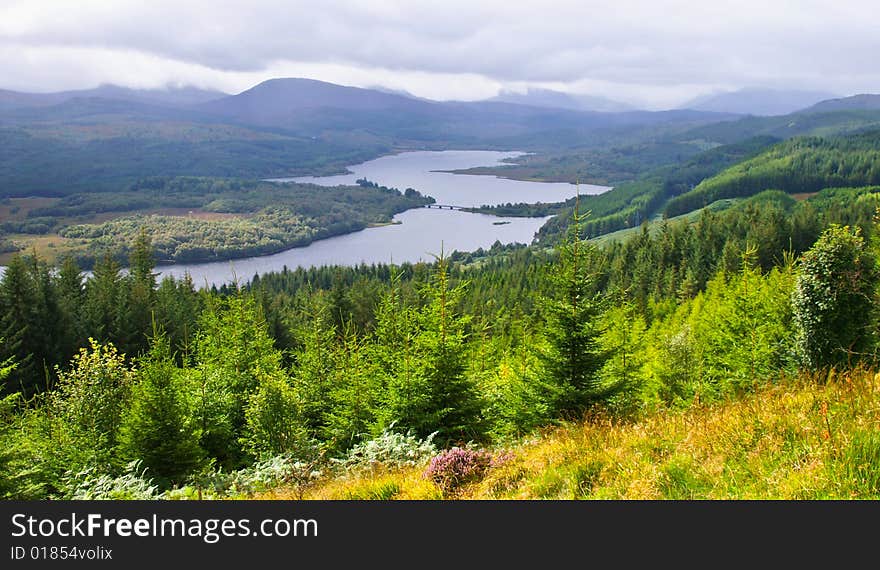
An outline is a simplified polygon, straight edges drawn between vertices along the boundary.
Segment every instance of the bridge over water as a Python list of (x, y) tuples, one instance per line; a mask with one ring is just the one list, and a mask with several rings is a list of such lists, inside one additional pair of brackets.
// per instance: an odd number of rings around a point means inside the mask
[(427, 208), (439, 209), (458, 210), (463, 210), (467, 209), (467, 207), (455, 205), (439, 204), (428, 204), (424, 206)]

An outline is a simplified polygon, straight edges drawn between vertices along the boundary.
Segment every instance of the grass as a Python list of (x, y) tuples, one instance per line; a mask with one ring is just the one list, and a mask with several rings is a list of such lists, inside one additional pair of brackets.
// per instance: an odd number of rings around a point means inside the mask
[[(751, 499), (811, 500), (816, 499), (880, 499), (880, 375), (866, 369), (828, 376), (804, 376), (777, 381), (741, 398), (714, 404), (695, 404), (685, 409), (662, 409), (647, 413), (637, 420), (623, 421), (603, 416), (546, 430), (512, 448), (512, 458), (490, 469), (483, 479), (446, 496), (440, 488), (421, 477), (425, 467), (349, 474), (324, 481), (305, 494), (305, 499), (566, 499), (730, 500)], [(280, 488), (255, 498), (270, 499), (291, 498), (291, 491)]]

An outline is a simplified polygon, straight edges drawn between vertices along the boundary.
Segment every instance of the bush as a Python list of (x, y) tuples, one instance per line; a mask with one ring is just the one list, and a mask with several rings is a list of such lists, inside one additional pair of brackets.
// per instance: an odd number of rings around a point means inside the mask
[(115, 477), (105, 474), (98, 475), (94, 467), (88, 468), (78, 472), (68, 472), (64, 477), (64, 491), (59, 499), (72, 500), (154, 500), (160, 498), (157, 487), (147, 476), (147, 471), (138, 459), (127, 464), (125, 474)]
[(866, 246), (859, 229), (832, 225), (801, 258), (801, 267), (792, 296), (793, 315), (797, 330), (798, 350), (804, 364), (813, 369), (850, 364), (853, 357), (857, 358), (870, 349), (874, 332), (871, 327), (874, 295), (878, 280), (874, 256)]
[(433, 441), (436, 431), (423, 440), (418, 438), (409, 431), (406, 435), (396, 432), (385, 430), (382, 434), (375, 438), (356, 445), (349, 450), (344, 459), (340, 461), (340, 465), (346, 469), (356, 469), (371, 468), (378, 465), (395, 468), (412, 467), (422, 463), (437, 453), (437, 449)]
[(438, 484), (444, 491), (451, 492), (466, 484), (480, 480), (491, 465), (492, 459), (491, 455), (485, 451), (454, 447), (432, 458), (423, 476)]

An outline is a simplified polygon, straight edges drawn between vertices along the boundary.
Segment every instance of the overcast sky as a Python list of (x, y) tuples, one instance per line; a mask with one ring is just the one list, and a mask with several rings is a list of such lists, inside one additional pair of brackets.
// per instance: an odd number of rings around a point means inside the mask
[(880, 91), (880, 22), (876, 0), (705, 0), (701, 1), (619, 0), (598, 2), (590, 0), (400, 0), (299, 1), (257, 0), (230, 2), (223, 0), (0, 0), (0, 88), (34, 92), (86, 88), (107, 82), (139, 88), (185, 83), (237, 93), (271, 77), (306, 77), (355, 86), (381, 85), (434, 99), (481, 99), (504, 89), (522, 90), (529, 86), (600, 95), (651, 108), (669, 108), (703, 93), (747, 87), (793, 88), (829, 91), (841, 95)]

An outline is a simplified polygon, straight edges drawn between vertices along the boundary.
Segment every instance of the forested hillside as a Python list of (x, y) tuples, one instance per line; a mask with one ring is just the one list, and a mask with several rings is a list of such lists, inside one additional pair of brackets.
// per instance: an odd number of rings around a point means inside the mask
[(793, 139), (777, 145), (756, 157), (739, 163), (714, 176), (703, 181), (692, 190), (671, 200), (665, 208), (667, 215), (673, 216), (699, 208), (718, 199), (746, 197), (768, 189), (776, 189), (791, 193), (809, 193), (830, 187), (864, 186), (880, 183), (880, 131), (872, 131), (864, 134), (846, 137), (824, 138), (809, 137)]
[[(304, 497), (338, 480), (343, 498), (387, 498), (400, 495), (414, 473), (425, 474), (407, 496), (454, 497), (478, 484), (492, 496), (513, 496), (525, 483), (535, 496), (578, 496), (617, 496), (636, 479), (612, 472), (614, 446), (643, 448), (656, 455), (666, 473), (654, 482), (666, 497), (716, 496), (712, 479), (727, 470), (739, 474), (720, 496), (879, 497), (875, 465), (880, 446), (867, 414), (876, 392), (866, 387), (872, 373), (850, 371), (856, 366), (873, 367), (877, 344), (876, 187), (825, 190), (800, 202), (781, 192), (765, 193), (689, 220), (648, 225), (628, 238), (598, 246), (579, 237), (584, 214), (573, 220), (572, 231), (551, 250), (513, 246), (442, 258), (431, 264), (300, 270), (264, 275), (245, 285), (198, 291), (189, 280), (154, 279), (155, 250), (150, 234), (140, 233), (129, 251), (127, 275), (111, 259), (99, 263), (87, 281), (70, 257), (57, 273), (34, 257), (14, 257), (0, 283), (0, 333), (3, 337), (4, 379), (0, 490), (6, 498), (153, 498), (244, 497), (280, 487), (287, 496)], [(684, 446), (682, 422), (717, 423), (727, 409), (739, 419), (763, 405), (771, 406), (754, 419), (727, 456), (709, 451), (715, 439)], [(530, 444), (546, 427), (565, 425), (543, 450)], [(770, 470), (789, 487), (761, 486), (757, 480)], [(793, 475), (794, 465), (825, 465), (801, 480)], [(699, 469), (686, 459), (691, 448), (712, 461)], [(758, 469), (742, 457), (794, 463)], [(741, 419), (708, 433), (728, 438)], [(757, 435), (760, 430), (790, 430), (769, 441)], [(596, 439), (578, 439), (582, 420)], [(782, 455), (763, 445), (796, 445)], [(549, 456), (563, 448), (580, 455)], [(851, 399), (828, 401), (834, 393)]]
[[(824, 188), (870, 186), (880, 182), (880, 155), (877, 150), (880, 132), (875, 130), (859, 134), (824, 138), (816, 137), (797, 137), (781, 142), (771, 137), (759, 137), (728, 145), (719, 146), (695, 156), (681, 165), (659, 168), (630, 183), (624, 183), (601, 195), (580, 198), (581, 207), (591, 213), (581, 228), (585, 236), (594, 237), (626, 228), (636, 227), (643, 221), (661, 216), (672, 217), (701, 209), (719, 200), (752, 196), (766, 190), (780, 190), (793, 194), (811, 194)], [(566, 232), (574, 203), (570, 202), (553, 210), (561, 213), (541, 228), (538, 239), (551, 245)]]

